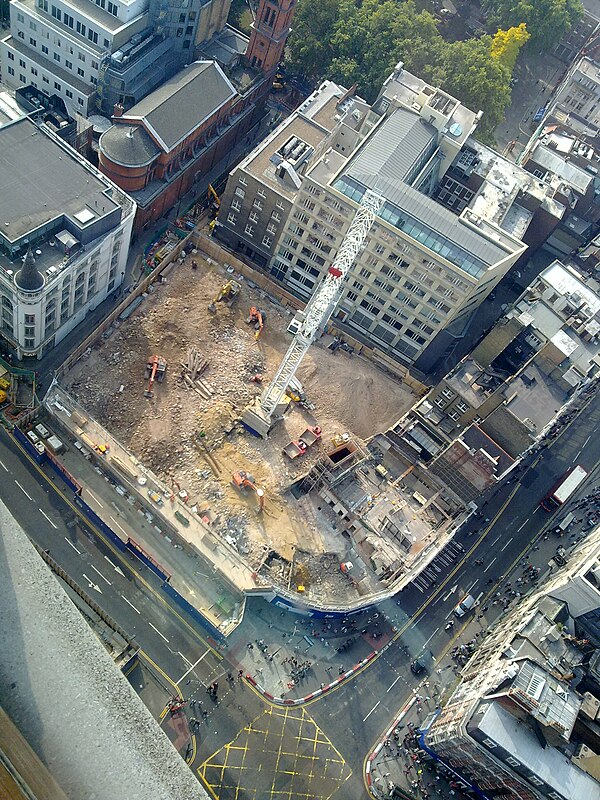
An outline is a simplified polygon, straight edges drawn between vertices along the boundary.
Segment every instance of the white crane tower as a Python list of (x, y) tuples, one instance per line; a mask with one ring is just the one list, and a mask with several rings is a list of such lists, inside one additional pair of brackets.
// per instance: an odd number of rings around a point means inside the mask
[(323, 327), (333, 312), (340, 298), (346, 278), (355, 259), (363, 246), (371, 228), (384, 201), (382, 197), (371, 190), (367, 190), (344, 238), (332, 265), (324, 278), (315, 290), (304, 311), (304, 320), (282, 360), (272, 381), (255, 403), (247, 408), (242, 417), (243, 424), (253, 432), (265, 438), (277, 418), (277, 410), (302, 360), (318, 333)]

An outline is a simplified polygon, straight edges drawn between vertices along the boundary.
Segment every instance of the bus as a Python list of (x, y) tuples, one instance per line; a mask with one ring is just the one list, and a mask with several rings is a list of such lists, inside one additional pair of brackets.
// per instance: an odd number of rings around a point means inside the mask
[(566, 473), (543, 499), (540, 503), (541, 507), (550, 512), (554, 510), (566, 502), (574, 493), (587, 477), (588, 473), (581, 465), (577, 465)]

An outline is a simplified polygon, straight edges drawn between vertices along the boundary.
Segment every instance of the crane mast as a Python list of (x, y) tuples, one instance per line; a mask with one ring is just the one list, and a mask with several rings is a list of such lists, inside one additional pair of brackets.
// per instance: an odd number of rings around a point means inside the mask
[(371, 190), (367, 190), (344, 238), (332, 265), (307, 304), (303, 324), (295, 335), (272, 380), (255, 404), (247, 409), (243, 416), (243, 420), (247, 427), (265, 438), (273, 422), (273, 414), (281, 402), (303, 358), (320, 330), (330, 317), (339, 301), (346, 279), (353, 263), (364, 244), (370, 230), (383, 203), (383, 198)]

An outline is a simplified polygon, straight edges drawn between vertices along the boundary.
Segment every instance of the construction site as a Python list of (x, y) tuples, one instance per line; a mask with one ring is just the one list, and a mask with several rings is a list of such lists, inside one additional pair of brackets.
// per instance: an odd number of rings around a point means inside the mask
[(418, 398), (407, 385), (329, 335), (320, 335), (306, 353), (278, 408), (283, 411), (265, 439), (251, 434), (242, 422), (245, 409), (257, 400), (277, 370), (294, 336), (288, 330), (295, 312), (247, 278), (195, 249), (177, 262), (166, 278), (156, 282), (126, 319), (118, 319), (59, 381), (80, 406), (167, 487), (170, 501), (190, 508), (215, 536), (233, 546), (261, 583), (270, 583), (325, 602), (379, 591), (402, 573), (455, 511), (423, 499), (433, 495), (408, 469), (402, 482), (392, 481), (380, 452), (369, 451), (369, 440), (399, 419)]

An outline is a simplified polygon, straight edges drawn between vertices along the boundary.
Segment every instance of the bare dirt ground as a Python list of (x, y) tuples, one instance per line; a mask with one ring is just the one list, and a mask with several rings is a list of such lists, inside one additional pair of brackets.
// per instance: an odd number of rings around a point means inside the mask
[[(315, 405), (314, 416), (297, 407), (276, 427), (267, 442), (236, 429), (226, 434), (232, 423), (262, 388), (249, 380), (258, 371), (269, 381), (291, 341), (286, 331), (291, 314), (242, 280), (242, 293), (231, 310), (219, 302), (214, 313), (208, 312), (208, 305), (228, 276), (222, 267), (210, 266), (198, 256), (199, 270), (191, 270), (191, 259), (176, 267), (165, 283), (157, 286), (140, 307), (105, 340), (95, 346), (87, 359), (81, 359), (61, 381), (89, 412), (165, 482), (177, 481), (201, 510), (210, 510), (221, 530), (256, 567), (271, 548), (286, 560), (292, 560), (296, 548), (316, 554), (331, 552), (331, 544), (322, 537), (315, 520), (303, 514), (287, 487), (330, 448), (332, 434), (347, 432), (362, 441), (396, 421), (416, 399), (409, 388), (359, 356), (340, 351), (333, 353), (317, 343), (311, 349), (297, 373), (308, 397)], [(184, 385), (180, 366), (191, 346), (196, 347), (210, 363), (203, 377), (215, 393), (208, 401)], [(323, 429), (323, 440), (294, 462), (282, 454), (282, 447), (316, 421)], [(153, 399), (144, 398), (144, 371), (148, 357), (156, 353), (168, 360), (165, 383), (155, 385)], [(248, 470), (266, 494), (265, 514), (259, 515), (254, 493), (243, 494), (233, 487), (231, 479), (235, 470)], [(250, 305), (257, 305), (268, 314), (261, 341), (255, 342), (254, 329), (245, 323)], [(210, 451), (217, 464), (208, 461), (205, 448)]]

